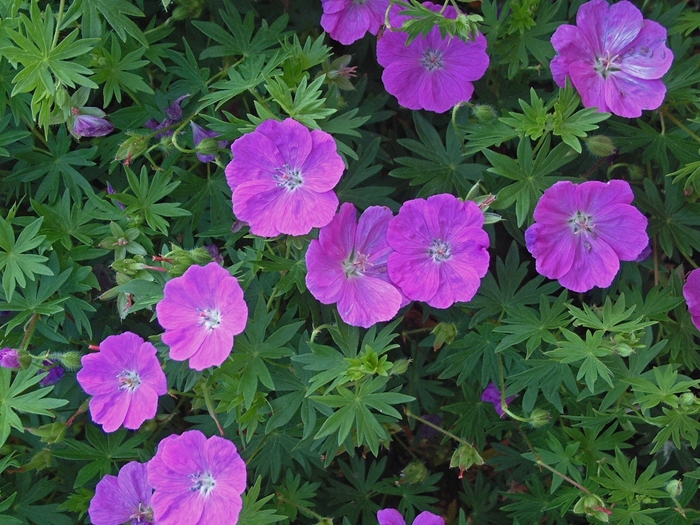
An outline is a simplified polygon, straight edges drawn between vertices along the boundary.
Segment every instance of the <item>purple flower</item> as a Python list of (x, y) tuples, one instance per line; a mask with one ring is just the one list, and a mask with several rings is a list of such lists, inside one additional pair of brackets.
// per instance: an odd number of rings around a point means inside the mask
[(181, 121), (183, 117), (183, 112), (181, 106), (182, 102), (190, 96), (190, 94), (185, 94), (174, 101), (169, 107), (165, 109), (166, 118), (159, 122), (155, 119), (149, 119), (143, 126), (157, 132), (154, 137), (158, 139), (164, 137), (172, 136), (174, 129), (167, 129)]
[(134, 333), (126, 332), (118, 335), (108, 337), (99, 345), (99, 352), (83, 356), (81, 360), (83, 367), (77, 374), (77, 379), (84, 391), (93, 396), (89, 403), (90, 411), (93, 421), (102, 425), (105, 432), (115, 432), (122, 424), (129, 429), (138, 429), (145, 420), (153, 418), (156, 414), (159, 396), (167, 392), (166, 377), (156, 356), (156, 348)]
[[(481, 78), (488, 68), (489, 58), (486, 52), (487, 43), (485, 38), (480, 32), (474, 41), (466, 42), (457, 37), (441, 36), (440, 30), (436, 25), (427, 36), (419, 36), (406, 47), (408, 34), (404, 32), (386, 31), (377, 43), (377, 60), (385, 69), (382, 75), (382, 80), (387, 91), (396, 97), (400, 105), (413, 110), (424, 109), (441, 113), (447, 111), (457, 104), (470, 99), (474, 90), (472, 82)], [(391, 25), (395, 28), (400, 27), (406, 17), (400, 14), (401, 7), (394, 5), (391, 12)], [(445, 17), (453, 19), (458, 16), (454, 7), (448, 6), (443, 13)], [(433, 11), (439, 11), (442, 7), (429, 2), (422, 3)]]
[(312, 240), (306, 255), (307, 274), (306, 283), (309, 290), (323, 304), (337, 303), (339, 315), (347, 324), (367, 328), (378, 322), (393, 319), (402, 304), (402, 293), (390, 282), (387, 270), (387, 260), (392, 250), (386, 240), (386, 231), (393, 214), (388, 208), (380, 206), (370, 207), (362, 214), (358, 223), (356, 209), (351, 203), (344, 203), (339, 212), (326, 227), (321, 228), (318, 240)]
[(567, 75), (580, 93), (584, 107), (597, 107), (599, 111), (611, 112), (622, 117), (640, 117), (643, 109), (656, 109), (662, 104), (667, 89), (660, 79), (670, 68), (674, 55), (665, 45), (667, 34), (666, 29), (655, 21), (644, 20), (641, 11), (630, 2), (624, 0), (610, 6), (605, 0), (593, 0), (582, 5), (577, 14), (577, 26), (565, 24), (558, 27), (551, 40), (557, 54), (550, 64), (554, 80), (560, 87), (564, 87)]
[[(208, 139), (214, 139), (220, 135), (217, 132), (205, 129), (193, 122), (190, 122), (193, 135), (193, 141), (196, 150), (202, 142)], [(215, 161), (215, 154), (211, 153), (203, 153), (198, 151), (196, 154), (199, 160), (204, 163)], [(226, 147), (228, 143), (227, 141), (214, 141), (213, 144), (204, 143), (208, 146), (207, 149), (213, 148), (217, 149)]]
[(234, 157), (225, 170), (228, 183), (233, 192), (233, 211), (237, 218), (250, 224), (250, 231), (257, 236), (272, 237), (282, 234), (297, 236), (308, 234), (312, 228), (325, 226), (331, 221), (338, 206), (338, 198), (332, 190), (338, 182), (345, 167), (331, 135), (319, 130), (311, 131), (291, 118), (284, 121), (268, 120), (259, 125), (255, 132), (247, 134), (235, 141), (231, 147)]
[[(113, 194), (117, 193), (113, 186), (108, 181), (106, 192), (107, 190), (107, 194)], [(125, 210), (125, 205), (122, 203), (118, 201), (113, 201), (121, 210)]]
[[(99, 137), (109, 135), (113, 130), (115, 126), (103, 117), (104, 113), (97, 108), (73, 108), (73, 125), (70, 131), (72, 135), (79, 139), (83, 137)], [(85, 109), (98, 110), (102, 117), (91, 114), (82, 114), (81, 111)]]
[[(402, 515), (395, 509), (390, 508), (379, 510), (376, 516), (380, 525), (407, 525)], [(445, 523), (443, 518), (428, 511), (424, 511), (414, 518), (413, 525), (444, 525)]]
[(459, 301), (466, 302), (474, 296), (489, 266), (489, 236), (483, 229), (484, 215), (476, 204), (470, 201), (463, 202), (449, 194), (439, 194), (426, 199), (408, 200), (389, 224), (386, 240), (394, 251), (388, 258), (388, 269), (390, 278), (410, 300), (424, 301), (436, 308), (446, 308)]
[(104, 476), (96, 486), (95, 494), (90, 503), (88, 511), (92, 525), (118, 525), (128, 522), (132, 525), (154, 525), (153, 512), (151, 505), (151, 499), (153, 490), (147, 479), (147, 465), (132, 460), (122, 467), (117, 476), (109, 475)]
[(158, 321), (165, 330), (161, 340), (170, 347), (170, 358), (179, 361), (190, 359), (189, 366), (196, 370), (202, 370), (208, 367), (220, 365), (230, 354), (233, 347), (234, 337), (243, 331), (247, 323), (248, 309), (243, 297), (243, 292), (236, 278), (214, 261), (204, 266), (191, 265), (184, 274), (167, 282), (164, 291), (164, 297), (156, 306)]
[[(492, 403), (495, 410), (502, 419), (505, 415), (501, 403), (501, 393), (497, 386), (496, 386), (494, 382), (490, 382), (483, 392), (481, 397), (481, 401), (484, 402)], [(505, 399), (507, 405), (509, 405), (516, 396), (510, 396)]]
[(155, 490), (152, 500), (155, 521), (159, 525), (236, 525), (242, 506), (241, 494), (246, 488), (246, 467), (232, 441), (216, 436), (207, 439), (202, 432), (194, 430), (185, 432), (180, 436), (172, 435), (161, 441), (155, 456), (148, 464), (148, 480)]
[(222, 255), (217, 245), (212, 244), (204, 246), (207, 251), (214, 261), (220, 265), (223, 265), (224, 260)]
[(536, 260), (536, 272), (551, 279), (557, 279), (562, 286), (575, 292), (585, 292), (596, 286), (603, 288), (610, 286), (620, 267), (620, 261), (634, 261), (648, 244), (647, 219), (632, 205), (633, 193), (628, 183), (621, 180), (613, 180), (607, 183), (591, 181), (576, 185), (568, 181), (559, 181), (544, 192), (534, 211), (535, 223), (526, 230), (525, 236), (527, 248)]
[(683, 294), (685, 299), (694, 324), (700, 331), (700, 269), (694, 269), (688, 276), (685, 284), (683, 288)]
[(19, 352), (15, 349), (7, 348), (3, 348), (0, 351), (0, 367), (11, 369), (18, 369), (22, 367), (19, 361)]
[[(56, 384), (62, 379), (65, 374), (65, 369), (56, 363), (50, 360), (43, 360), (43, 366), (48, 367), (48, 374), (43, 378), (39, 382), (40, 386), (44, 387)], [(39, 372), (43, 374), (43, 371)]]
[(384, 22), (385, 12), (389, 4), (389, 0), (322, 0), (323, 14), (321, 18), (321, 24), (324, 30), (335, 40), (345, 45), (349, 45), (363, 37), (367, 31), (376, 36)]

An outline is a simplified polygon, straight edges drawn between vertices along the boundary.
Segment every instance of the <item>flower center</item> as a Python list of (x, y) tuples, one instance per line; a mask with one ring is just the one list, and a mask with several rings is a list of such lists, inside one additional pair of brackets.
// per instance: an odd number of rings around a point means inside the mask
[(620, 59), (618, 55), (613, 56), (611, 57), (609, 51), (605, 51), (605, 55), (597, 57), (596, 58), (594, 66), (594, 70), (604, 78), (606, 78), (612, 73), (621, 69), (619, 63)]
[(586, 234), (593, 233), (594, 224), (593, 223), (593, 217), (579, 210), (569, 221), (569, 225), (572, 229), (573, 233), (576, 235), (583, 233)]
[(302, 172), (297, 168), (293, 168), (286, 163), (282, 168), (277, 168), (274, 177), (278, 187), (284, 188), (292, 192), (303, 184)]
[(345, 260), (342, 263), (343, 268), (346, 278), (357, 277), (363, 276), (368, 267), (374, 265), (369, 260), (370, 256), (361, 253), (352, 251), (354, 252)]
[(433, 260), (433, 261), (438, 263), (443, 262), (447, 260), (451, 257), (451, 245), (447, 242), (440, 239), (434, 239), (429, 248), (428, 254)]
[(144, 522), (153, 522), (153, 509), (149, 506), (145, 506), (141, 501), (136, 509), (134, 511), (130, 517), (131, 520), (135, 520), (139, 523)]
[(191, 491), (199, 491), (202, 496), (207, 497), (212, 493), (216, 485), (216, 481), (210, 472), (206, 472), (202, 473), (198, 472), (197, 473), (188, 475), (192, 479), (192, 484), (190, 488)]
[(140, 385), (141, 381), (139, 376), (136, 371), (123, 371), (116, 376), (120, 383), (119, 390), (126, 390), (132, 392), (136, 390)]
[(200, 318), (199, 324), (205, 326), (207, 330), (212, 330), (216, 328), (221, 324), (222, 318), (221, 314), (218, 310), (212, 309), (203, 309), (197, 308)]
[(443, 69), (444, 65), (442, 59), (442, 52), (438, 50), (432, 49), (427, 49), (424, 53), (422, 58), (420, 62), (422, 66), (431, 72), (439, 69)]

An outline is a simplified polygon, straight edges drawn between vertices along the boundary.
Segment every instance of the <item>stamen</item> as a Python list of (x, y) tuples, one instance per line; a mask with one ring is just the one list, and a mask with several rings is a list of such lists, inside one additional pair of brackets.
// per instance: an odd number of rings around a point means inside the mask
[(433, 260), (435, 262), (443, 262), (451, 257), (451, 244), (441, 239), (434, 239), (429, 248), (429, 255)]

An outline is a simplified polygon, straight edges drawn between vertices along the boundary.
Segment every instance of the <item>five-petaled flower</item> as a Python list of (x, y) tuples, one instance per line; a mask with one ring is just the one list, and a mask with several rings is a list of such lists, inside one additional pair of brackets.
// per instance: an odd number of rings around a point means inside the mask
[(325, 31), (329, 33), (330, 37), (343, 44), (348, 45), (363, 37), (368, 32), (376, 36), (384, 21), (385, 12), (389, 4), (389, 0), (322, 0), (323, 14), (321, 18), (321, 25)]
[(464, 202), (449, 194), (440, 194), (424, 199), (416, 199), (405, 202), (396, 217), (391, 220), (387, 232), (387, 240), (394, 252), (390, 254), (388, 261), (389, 276), (408, 299), (423, 301), (436, 308), (447, 308), (456, 302), (465, 302), (471, 300), (480, 285), (480, 279), (487, 273), (489, 262), (489, 236), (483, 229), (484, 215), (477, 205), (470, 201)]
[(666, 46), (667, 33), (665, 28), (655, 21), (645, 20), (640, 10), (627, 0), (611, 5), (605, 0), (592, 0), (580, 6), (577, 16), (577, 26), (565, 24), (558, 27), (551, 40), (557, 54), (550, 64), (554, 80), (561, 87), (565, 87), (567, 75), (579, 93), (585, 107), (597, 107), (599, 111), (611, 112), (622, 117), (640, 117), (643, 109), (656, 109), (662, 104), (667, 89), (660, 79), (669, 69), (673, 60), (673, 54)]
[(345, 168), (344, 162), (338, 154), (335, 142), (331, 135), (319, 130), (310, 131), (292, 118), (284, 121), (268, 120), (259, 125), (255, 132), (247, 134), (235, 141), (231, 147), (234, 158), (225, 169), (227, 180), (233, 192), (233, 212), (238, 219), (249, 223), (251, 232), (259, 236), (272, 237), (282, 234), (297, 236), (308, 234), (312, 228), (325, 226), (331, 221), (338, 206), (338, 198), (333, 191)]
[(160, 442), (156, 455), (148, 464), (148, 480), (155, 490), (152, 499), (155, 522), (159, 525), (236, 525), (242, 506), (241, 494), (246, 488), (246, 466), (232, 441), (216, 436), (207, 439), (199, 430), (191, 430), (179, 436), (171, 435)]
[(156, 355), (156, 348), (134, 333), (126, 332), (121, 334), (107, 337), (99, 346), (99, 352), (83, 356), (81, 361), (83, 368), (77, 373), (77, 380), (85, 392), (93, 396), (89, 403), (90, 411), (93, 421), (102, 425), (105, 432), (115, 432), (122, 424), (129, 429), (138, 429), (145, 420), (153, 418), (156, 414), (159, 396), (167, 392), (166, 378)]
[[(395, 509), (389, 508), (378, 511), (377, 518), (380, 525), (407, 525), (402, 515)], [(424, 511), (417, 515), (412, 524), (413, 525), (445, 525), (445, 520), (441, 517), (428, 511)]]
[(536, 270), (542, 275), (551, 279), (557, 279), (562, 286), (576, 292), (585, 292), (596, 286), (603, 288), (610, 286), (620, 267), (620, 261), (634, 261), (646, 247), (649, 239), (646, 232), (647, 220), (631, 203), (634, 197), (630, 185), (623, 180), (613, 180), (607, 183), (591, 181), (576, 185), (568, 181), (559, 181), (544, 192), (534, 211), (535, 223), (526, 230), (525, 236), (527, 248), (536, 260)]
[(153, 525), (154, 523), (151, 501), (153, 490), (147, 479), (147, 465), (132, 460), (122, 467), (117, 476), (109, 475), (104, 476), (96, 486), (95, 494), (90, 503), (88, 511), (92, 525), (119, 525), (128, 522), (132, 525)]
[(386, 231), (393, 214), (387, 207), (374, 206), (367, 209), (357, 221), (356, 207), (346, 202), (331, 222), (320, 230), (319, 239), (311, 241), (306, 257), (307, 273), (306, 281), (309, 291), (320, 301), (325, 304), (337, 303), (339, 315), (348, 324), (367, 328), (378, 322), (391, 320), (400, 308), (403, 298), (401, 292), (390, 282), (387, 270), (387, 260), (392, 250), (386, 240)]
[[(408, 33), (398, 31), (386, 31), (377, 43), (377, 61), (385, 68), (381, 78), (387, 91), (396, 97), (400, 105), (413, 110), (424, 109), (442, 113), (447, 111), (460, 102), (466, 102), (471, 98), (474, 88), (472, 83), (483, 76), (489, 66), (489, 58), (486, 52), (487, 43), (485, 38), (480, 32), (475, 39), (467, 42), (459, 38), (447, 35), (443, 38), (437, 25), (425, 36), (419, 36), (407, 46)], [(393, 4), (390, 14), (392, 28), (400, 28), (406, 16), (401, 14), (402, 8)], [(458, 16), (454, 7), (448, 5), (443, 12), (444, 17), (453, 19)], [(434, 11), (440, 11), (442, 7), (425, 1), (423, 5)]]
[(193, 265), (182, 275), (167, 282), (164, 291), (164, 297), (156, 306), (158, 321), (165, 330), (161, 340), (170, 347), (170, 357), (175, 360), (182, 361), (189, 359), (189, 366), (196, 370), (219, 365), (229, 356), (233, 347), (234, 337), (243, 331), (247, 323), (248, 309), (243, 297), (243, 292), (238, 280), (215, 261), (204, 266)]
[(694, 325), (700, 330), (700, 269), (694, 269), (688, 276), (685, 284), (683, 288), (683, 294), (686, 301), (689, 312), (691, 315)]
[[(493, 405), (495, 410), (502, 419), (505, 415), (501, 401), (501, 392), (495, 384), (494, 382), (490, 382), (482, 393), (481, 401), (490, 403)], [(516, 396), (510, 396), (505, 399), (506, 406), (510, 404), (515, 397)]]

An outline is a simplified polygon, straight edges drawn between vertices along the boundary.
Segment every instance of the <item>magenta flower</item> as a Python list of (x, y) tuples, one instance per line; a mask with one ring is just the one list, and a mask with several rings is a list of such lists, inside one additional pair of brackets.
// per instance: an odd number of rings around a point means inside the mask
[[(114, 125), (104, 118), (105, 113), (97, 108), (73, 108), (72, 128), (68, 127), (71, 134), (78, 139), (85, 137), (99, 137), (109, 135), (114, 129)], [(86, 110), (90, 110), (90, 114), (81, 112)]]
[(190, 96), (190, 94), (186, 94), (179, 97), (167, 108), (165, 110), (166, 117), (159, 122), (153, 118), (149, 119), (143, 126), (157, 132), (154, 137), (157, 139), (172, 136), (174, 132), (173, 126), (181, 121), (183, 117), (182, 103)]
[[(380, 525), (407, 525), (402, 515), (395, 509), (390, 508), (379, 510), (376, 516)], [(412, 525), (444, 525), (445, 523), (443, 518), (428, 511), (424, 511), (415, 518)]]
[(683, 288), (683, 294), (685, 299), (694, 324), (700, 331), (700, 269), (694, 269), (688, 276), (685, 284)]
[(402, 293), (390, 282), (387, 270), (387, 260), (392, 250), (386, 240), (386, 231), (393, 214), (388, 208), (380, 206), (370, 207), (362, 214), (358, 223), (356, 209), (351, 203), (345, 203), (331, 222), (320, 230), (319, 239), (311, 241), (306, 257), (307, 272), (306, 283), (309, 290), (323, 304), (337, 303), (339, 315), (347, 324), (367, 328), (378, 322), (393, 319), (402, 304)]
[(236, 525), (242, 506), (241, 494), (246, 488), (246, 467), (232, 441), (216, 436), (207, 439), (202, 432), (194, 430), (185, 432), (180, 436), (172, 435), (161, 441), (155, 456), (148, 464), (148, 480), (155, 490), (152, 500), (155, 522), (159, 525)]
[(536, 260), (536, 272), (551, 279), (557, 279), (562, 286), (575, 292), (585, 292), (596, 286), (603, 288), (610, 286), (620, 267), (620, 261), (634, 261), (645, 248), (649, 240), (646, 232), (647, 220), (632, 204), (633, 193), (628, 183), (621, 180), (613, 180), (606, 183), (591, 181), (576, 185), (568, 181), (559, 181), (544, 192), (534, 211), (535, 223), (526, 230), (525, 236), (527, 248)]
[(250, 224), (251, 233), (259, 236), (272, 237), (282, 234), (297, 236), (308, 234), (312, 228), (325, 226), (331, 221), (338, 206), (338, 198), (332, 190), (338, 182), (345, 168), (343, 161), (336, 151), (336, 145), (331, 135), (319, 130), (311, 131), (291, 118), (284, 121), (268, 120), (259, 125), (255, 132), (249, 133), (238, 139), (231, 146), (234, 157), (225, 170), (228, 183), (233, 192), (233, 211), (237, 218)]
[(247, 323), (248, 309), (243, 297), (243, 292), (236, 278), (215, 262), (202, 266), (193, 265), (189, 267), (182, 276), (172, 279), (165, 284), (164, 297), (156, 306), (158, 321), (165, 330), (161, 340), (170, 347), (170, 358), (179, 361), (189, 360), (189, 366), (196, 370), (202, 370), (208, 367), (220, 365), (231, 353), (235, 336), (243, 331)]
[[(505, 415), (501, 403), (501, 392), (495, 384), (494, 382), (490, 382), (483, 392), (481, 397), (481, 401), (484, 402), (492, 403), (495, 410), (502, 419)], [(505, 399), (507, 405), (509, 405), (516, 396), (510, 396)]]
[(345, 45), (349, 45), (363, 37), (367, 31), (376, 36), (384, 22), (385, 12), (389, 4), (389, 0), (322, 0), (323, 14), (321, 18), (321, 24), (324, 30), (335, 40)]
[(449, 194), (439, 194), (426, 199), (416, 199), (405, 202), (396, 217), (391, 220), (387, 232), (387, 240), (393, 251), (388, 258), (388, 271), (391, 279), (410, 300), (424, 301), (436, 308), (446, 308), (457, 302), (468, 302), (475, 294), (480, 284), (480, 279), (487, 273), (489, 262), (489, 236), (483, 229), (484, 215), (476, 204), (470, 201), (463, 202)]
[(13, 369), (18, 369), (22, 367), (19, 361), (19, 353), (16, 349), (6, 348), (2, 348), (0, 351), (0, 367), (4, 368)]
[(147, 479), (147, 465), (132, 460), (121, 468), (117, 476), (109, 475), (104, 476), (96, 486), (95, 494), (90, 503), (88, 511), (92, 525), (119, 525), (128, 522), (132, 525), (154, 525), (153, 512), (151, 505), (151, 499), (153, 490)]
[(158, 404), (158, 396), (165, 394), (167, 390), (166, 377), (156, 356), (156, 348), (134, 333), (127, 332), (117, 335), (108, 337), (99, 345), (99, 352), (83, 356), (81, 361), (83, 368), (77, 373), (77, 380), (86, 393), (93, 396), (89, 403), (90, 411), (93, 421), (102, 425), (105, 432), (115, 432), (122, 424), (129, 429), (138, 429), (145, 420), (155, 417)]
[[(220, 135), (217, 132), (205, 129), (193, 122), (190, 123), (193, 135), (193, 142), (196, 150), (198, 150), (196, 154), (199, 160), (204, 163), (215, 161), (215, 154), (209, 152), (210, 150), (214, 150), (227, 147), (228, 141), (217, 141), (213, 140)], [(198, 151), (205, 148), (206, 152)], [(207, 140), (210, 142), (201, 143)]]
[(666, 29), (655, 21), (644, 20), (641, 11), (630, 2), (625, 0), (612, 5), (604, 0), (592, 0), (579, 7), (576, 26), (565, 24), (558, 27), (551, 40), (557, 54), (550, 64), (554, 80), (560, 87), (564, 88), (567, 75), (580, 94), (584, 107), (597, 107), (599, 111), (610, 112), (623, 117), (640, 117), (643, 109), (656, 109), (662, 104), (667, 89), (660, 79), (669, 69), (673, 60), (673, 54), (665, 45), (667, 34)]
[[(382, 80), (387, 91), (396, 97), (400, 105), (413, 110), (424, 109), (442, 113), (447, 111), (460, 102), (467, 101), (471, 98), (474, 88), (472, 82), (481, 78), (488, 68), (489, 58), (486, 52), (487, 43), (485, 38), (480, 32), (474, 41), (465, 42), (459, 38), (446, 35), (444, 39), (440, 34), (440, 30), (436, 25), (427, 36), (419, 36), (407, 46), (408, 33), (398, 31), (386, 31), (377, 42), (377, 60), (385, 69), (382, 75)], [(392, 27), (399, 28), (407, 17), (401, 15), (401, 7), (393, 5), (390, 19)], [(448, 5), (443, 14), (448, 18), (456, 19), (457, 13), (454, 7)], [(434, 11), (439, 11), (443, 7), (425, 1), (423, 5)]]

